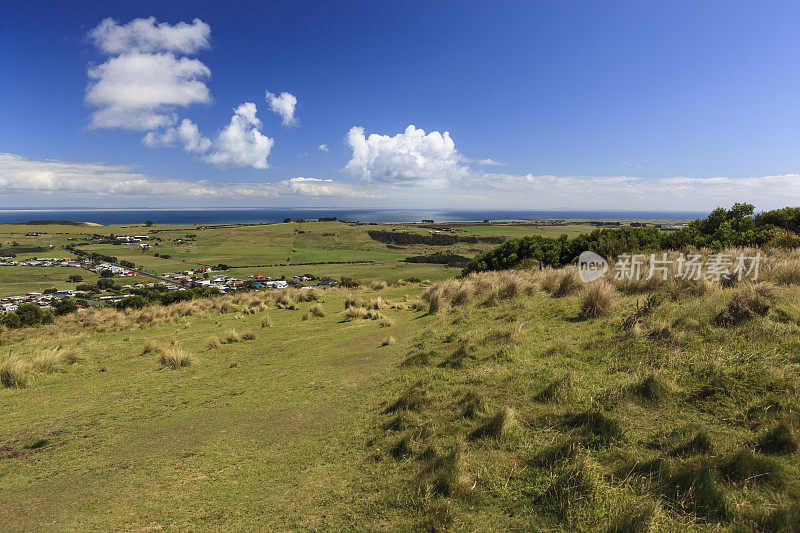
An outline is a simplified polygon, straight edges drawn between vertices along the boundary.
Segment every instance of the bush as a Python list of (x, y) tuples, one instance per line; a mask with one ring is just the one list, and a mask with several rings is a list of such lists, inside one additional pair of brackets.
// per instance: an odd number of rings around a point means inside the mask
[(23, 303), (18, 306), (16, 313), (19, 317), (22, 326), (34, 326), (42, 323), (44, 312), (38, 305), (31, 303)]
[(352, 289), (360, 287), (360, 281), (356, 279), (349, 277), (342, 277), (340, 280), (340, 286)]
[(77, 311), (78, 307), (76, 302), (70, 298), (63, 298), (58, 300), (53, 304), (56, 314), (60, 316), (68, 314)]
[(138, 295), (123, 297), (116, 305), (118, 309), (122, 310), (130, 308), (135, 309), (140, 309), (144, 308), (147, 302), (142, 296)]
[(0, 324), (10, 329), (14, 329), (22, 327), (22, 322), (19, 316), (16, 312), (8, 312), (0, 317)]

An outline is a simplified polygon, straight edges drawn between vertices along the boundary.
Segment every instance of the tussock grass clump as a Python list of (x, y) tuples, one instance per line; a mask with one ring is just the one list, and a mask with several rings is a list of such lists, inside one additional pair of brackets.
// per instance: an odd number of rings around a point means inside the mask
[(637, 477), (645, 479), (651, 490), (662, 496), (674, 507), (703, 516), (711, 518), (724, 518), (729, 514), (727, 501), (723, 490), (717, 482), (715, 470), (706, 462), (676, 464), (658, 458), (624, 466), (617, 471), (618, 478)]
[(362, 307), (349, 307), (344, 312), (344, 317), (345, 321), (351, 321), (355, 319), (376, 320), (384, 319), (384, 316), (378, 311), (374, 309), (369, 309)]
[(430, 364), (431, 356), (431, 352), (418, 352), (410, 355), (400, 363), (400, 367), (415, 366), (425, 366)]
[(379, 290), (383, 290), (387, 288), (388, 286), (386, 282), (381, 280), (375, 280), (370, 283), (370, 289), (374, 291)]
[(592, 283), (587, 289), (581, 307), (580, 316), (585, 319), (596, 318), (606, 313), (611, 309), (613, 302), (613, 289), (611, 285), (603, 281)]
[(261, 321), (261, 328), (265, 328), (272, 327), (273, 325), (271, 318), (269, 316), (265, 316)]
[(536, 454), (531, 461), (532, 465), (536, 467), (540, 467), (551, 466), (557, 462), (562, 461), (572, 461), (577, 455), (581, 448), (580, 443), (576, 438), (562, 438), (557, 440)]
[(390, 447), (389, 451), (390, 455), (396, 459), (400, 459), (410, 457), (413, 453), (412, 444), (410, 436), (406, 434), (399, 439), (395, 444)]
[(61, 364), (65, 362), (66, 358), (64, 350), (56, 348), (48, 348), (36, 354), (31, 361), (31, 365), (36, 372), (47, 373), (52, 373), (56, 371), (60, 368)]
[(494, 415), (490, 417), (482, 424), (477, 427), (470, 433), (469, 438), (473, 440), (487, 437), (500, 438), (507, 434), (516, 423), (515, 420), (514, 411), (508, 407), (503, 407), (497, 411)]
[(152, 341), (149, 341), (145, 343), (145, 344), (142, 351), (142, 355), (146, 355), (148, 354), (157, 352), (159, 347), (156, 343)]
[(574, 377), (571, 373), (567, 373), (562, 376), (551, 381), (544, 389), (534, 396), (534, 401), (544, 403), (564, 403), (570, 401), (573, 397), (573, 391)]
[(395, 344), (397, 342), (394, 336), (389, 336), (382, 342), (381, 346), (387, 346)]
[(393, 320), (387, 317), (388, 318), (384, 318), (379, 321), (379, 326), (382, 327), (393, 327), (395, 324)]
[(320, 291), (316, 289), (304, 289), (296, 292), (296, 298), (298, 302), (304, 302), (317, 301), (317, 302), (322, 300), (322, 295)]
[(713, 449), (713, 445), (711, 439), (705, 431), (699, 431), (690, 439), (676, 446), (670, 451), (670, 455), (675, 456), (685, 456), (710, 453)]
[(630, 394), (646, 402), (653, 404), (660, 404), (668, 400), (672, 395), (672, 388), (665, 380), (654, 374), (649, 374), (639, 382), (632, 385), (628, 388)]
[(352, 307), (363, 307), (363, 305), (359, 303), (357, 299), (352, 296), (348, 296), (345, 301), (344, 305), (345, 309), (348, 309)]
[(756, 317), (766, 315), (771, 307), (774, 297), (774, 293), (770, 285), (764, 284), (760, 284), (752, 288), (737, 292), (732, 297), (730, 301), (724, 309), (717, 314), (714, 320), (717, 325), (724, 327), (733, 326)]
[(577, 274), (574, 270), (566, 270), (561, 276), (555, 289), (552, 294), (553, 297), (558, 298), (569, 296), (579, 291), (583, 285)]
[(232, 329), (228, 332), (224, 342), (225, 344), (229, 344), (241, 342), (243, 339), (240, 333), (236, 329)]
[(316, 303), (310, 307), (309, 312), (313, 317), (325, 317), (326, 315), (325, 311), (322, 305), (318, 303)]
[(793, 260), (773, 260), (766, 263), (763, 273), (763, 279), (770, 281), (778, 285), (795, 285), (800, 284), (800, 262)]
[(26, 386), (27, 382), (27, 373), (29, 366), (27, 362), (15, 356), (9, 356), (0, 363), (0, 385), (7, 388), (22, 388)]
[(570, 428), (577, 431), (586, 445), (596, 447), (608, 445), (615, 441), (622, 440), (624, 435), (618, 421), (597, 410), (591, 410), (567, 415), (564, 420), (565, 425)]
[(643, 502), (624, 506), (614, 518), (605, 533), (649, 533), (655, 530), (655, 524), (656, 518), (659, 514), (659, 506), (653, 502)]
[(758, 483), (766, 483), (779, 484), (782, 479), (782, 472), (779, 464), (773, 459), (758, 455), (745, 447), (735, 452), (719, 458), (717, 467), (722, 477), (731, 482), (743, 482), (752, 481)]
[(472, 352), (472, 348), (466, 345), (462, 345), (456, 349), (453, 353), (441, 362), (438, 366), (441, 368), (453, 368), (455, 369), (464, 367), (466, 362), (475, 359), (475, 355)]
[(177, 369), (190, 366), (193, 362), (193, 358), (184, 350), (180, 348), (172, 346), (160, 348), (159, 363), (164, 368), (173, 369)]
[(791, 427), (785, 422), (781, 422), (762, 435), (756, 442), (756, 449), (762, 453), (777, 455), (781, 455), (794, 453), (798, 448), (798, 444), (797, 440), (793, 434)]
[(384, 414), (393, 413), (400, 411), (418, 411), (422, 409), (427, 402), (427, 395), (422, 391), (414, 389), (409, 389), (383, 411)]
[(256, 337), (254, 333), (250, 331), (246, 332), (243, 332), (241, 336), (242, 340), (254, 340)]
[(473, 418), (486, 411), (485, 403), (479, 394), (473, 391), (468, 391), (459, 402), (461, 409), (461, 416), (467, 418)]
[(367, 305), (366, 304), (367, 309), (378, 310), (385, 308), (387, 306), (383, 299), (380, 296), (370, 300)]
[(223, 343), (222, 342), (217, 336), (210, 336), (207, 342), (207, 349), (210, 350), (217, 349), (221, 347)]
[(385, 423), (383, 424), (382, 429), (389, 431), (402, 431), (417, 427), (420, 423), (419, 417), (405, 410), (401, 410), (395, 416)]
[(597, 466), (587, 457), (574, 463), (561, 466), (556, 476), (543, 492), (536, 498), (535, 502), (562, 517), (578, 505), (592, 499), (597, 491), (601, 481)]
[(456, 447), (445, 455), (440, 456), (431, 449), (429, 455), (433, 455), (428, 466), (421, 472), (419, 492), (425, 497), (435, 496), (448, 497), (453, 495), (458, 492), (461, 487), (459, 478), (461, 470), (461, 453), (460, 449)]

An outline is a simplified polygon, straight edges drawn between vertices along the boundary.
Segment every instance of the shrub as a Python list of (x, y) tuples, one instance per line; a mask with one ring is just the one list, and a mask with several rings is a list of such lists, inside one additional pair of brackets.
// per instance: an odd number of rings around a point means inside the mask
[(130, 308), (135, 309), (140, 309), (144, 308), (147, 302), (142, 296), (138, 295), (123, 297), (116, 305), (118, 309), (122, 310)]
[(586, 291), (581, 307), (580, 314), (585, 319), (598, 317), (609, 311), (613, 302), (613, 289), (610, 284), (604, 282), (596, 282), (590, 285)]
[(360, 287), (360, 281), (356, 279), (349, 277), (342, 277), (340, 280), (340, 286), (352, 289)]
[(34, 326), (42, 323), (44, 312), (38, 305), (31, 303), (24, 303), (19, 305), (17, 310), (15, 311), (20, 320), (21, 326)]
[(57, 315), (62, 316), (77, 311), (78, 307), (76, 301), (70, 298), (63, 298), (54, 302), (53, 306)]
[(172, 346), (168, 347), (162, 348), (158, 351), (160, 351), (159, 361), (162, 367), (172, 369), (176, 369), (189, 366), (193, 363), (192, 357), (184, 350), (177, 347)]
[(22, 322), (18, 314), (12, 311), (6, 313), (0, 317), (0, 324), (10, 329), (14, 329), (22, 327)]

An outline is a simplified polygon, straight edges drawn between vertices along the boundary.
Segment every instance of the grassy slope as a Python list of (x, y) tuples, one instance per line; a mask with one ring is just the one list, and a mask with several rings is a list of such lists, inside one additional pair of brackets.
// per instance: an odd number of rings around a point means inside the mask
[[(797, 288), (781, 288), (769, 314), (731, 328), (715, 327), (713, 316), (728, 303), (734, 288), (663, 304), (632, 331), (622, 331), (618, 325), (642, 297), (617, 295), (612, 314), (591, 320), (579, 319), (580, 295), (555, 299), (543, 291), (483, 308), (482, 299), (437, 315), (438, 324), (419, 336), (410, 355), (425, 354), (429, 362), (401, 368), (383, 408), (410, 392), (424, 399), (420, 406), (380, 415), (374, 422), (374, 478), (382, 482), (382, 501), (399, 527), (490, 531), (509, 530), (599, 530), (616, 523), (622, 531), (658, 531), (711, 530), (736, 526), (738, 531), (795, 531), (800, 519), (800, 485), (800, 461), (797, 453), (751, 453), (762, 434), (784, 421), (794, 428), (797, 442), (798, 420), (800, 293)], [(506, 430), (496, 436), (469, 437), (507, 406), (514, 414)], [(468, 393), (479, 399), (484, 409), (477, 409), (474, 418), (464, 415)], [(698, 433), (709, 438), (710, 451), (685, 447)], [(393, 457), (391, 451), (406, 437), (408, 456)], [(459, 449), (459, 459), (448, 463), (447, 452)], [(563, 376), (572, 376), (571, 387), (562, 385)], [(442, 478), (450, 465), (453, 479)], [(699, 484), (707, 471), (711, 481)], [(442, 495), (441, 479), (450, 496)], [(388, 425), (401, 421), (399, 430)], [(556, 394), (541, 394), (550, 387)]]
[[(273, 310), (244, 316), (211, 314), (181, 318), (180, 322), (114, 331), (36, 336), (14, 346), (16, 353), (58, 345), (76, 348), (86, 359), (53, 375), (41, 375), (25, 389), (0, 389), (0, 412), (4, 412), (0, 440), (0, 530), (37, 530), (54, 524), (61, 530), (162, 528), (278, 529), (349, 524), (355, 508), (350, 487), (364, 460), (364, 433), (372, 406), (379, 402), (378, 388), (402, 356), (406, 343), (420, 324), (412, 311), (381, 311), (395, 320), (394, 327), (380, 328), (375, 320), (340, 324), (344, 295), (329, 292), (324, 304), (329, 316), (301, 321), (307, 303), (299, 311)], [(195, 354), (196, 364), (180, 370), (159, 370), (155, 354), (141, 355), (148, 340), (166, 344), (171, 340)], [(255, 331), (257, 339), (205, 350), (209, 334), (223, 338), (230, 328)], [(23, 447), (38, 439), (48, 439), (46, 446), (28, 451)], [(259, 325), (265, 313), (271, 316), (274, 326), (262, 330)], [(389, 334), (399, 339), (398, 344), (379, 347)], [(395, 297), (410, 291), (391, 288), (383, 297)]]

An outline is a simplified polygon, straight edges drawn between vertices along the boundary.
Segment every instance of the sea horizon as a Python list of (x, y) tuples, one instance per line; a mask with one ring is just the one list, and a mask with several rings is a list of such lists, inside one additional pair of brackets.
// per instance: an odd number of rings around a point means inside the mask
[(655, 219), (668, 220), (691, 220), (707, 216), (707, 211), (569, 209), (511, 210), (354, 209), (320, 208), (155, 208), (133, 208), (117, 209), (109, 208), (87, 209), (0, 209), (0, 223), (9, 224), (48, 220), (97, 223), (104, 225), (135, 224), (150, 220), (157, 224), (252, 224), (281, 222), (287, 218), (296, 219), (313, 219), (323, 217), (334, 217), (341, 220), (370, 223), (410, 223), (431, 220), (438, 222), (477, 222), (488, 220), (497, 222), (535, 220), (614, 220), (618, 219), (631, 220)]

